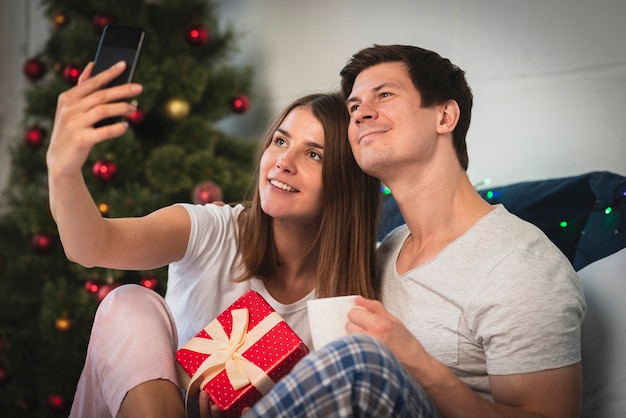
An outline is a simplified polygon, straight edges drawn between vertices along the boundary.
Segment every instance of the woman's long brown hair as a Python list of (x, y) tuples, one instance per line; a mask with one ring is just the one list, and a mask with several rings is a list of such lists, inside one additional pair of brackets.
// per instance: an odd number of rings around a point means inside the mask
[(310, 251), (310, 256), (317, 256), (317, 280), (316, 297), (325, 297), (358, 294), (370, 298), (378, 297), (378, 286), (375, 280), (376, 236), (380, 207), (380, 184), (378, 180), (364, 173), (357, 165), (350, 148), (347, 133), (349, 118), (343, 97), (338, 93), (308, 95), (294, 101), (278, 116), (268, 129), (260, 146), (257, 167), (252, 184), (253, 190), (251, 198), (239, 218), (239, 246), (242, 257), (243, 272), (236, 280), (241, 281), (253, 278), (267, 279), (275, 277), (277, 264), (272, 227), (272, 218), (262, 211), (259, 196), (259, 164), (262, 153), (269, 145), (277, 128), (294, 108), (304, 107), (310, 110), (323, 127), (325, 136), (322, 166), (323, 197), (324, 203), (317, 236)]

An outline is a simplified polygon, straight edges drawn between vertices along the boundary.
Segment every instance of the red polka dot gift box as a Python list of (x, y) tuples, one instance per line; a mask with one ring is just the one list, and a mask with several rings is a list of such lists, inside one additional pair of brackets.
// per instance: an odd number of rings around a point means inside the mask
[(176, 352), (176, 358), (179, 365), (179, 379), (181, 386), (187, 388), (187, 397), (197, 397), (200, 390), (205, 390), (213, 403), (219, 407), (225, 417), (240, 417), (243, 408), (251, 406), (270, 390), (276, 382), (290, 372), (294, 365), (309, 352), (308, 348), (282, 318), (257, 292), (248, 291)]

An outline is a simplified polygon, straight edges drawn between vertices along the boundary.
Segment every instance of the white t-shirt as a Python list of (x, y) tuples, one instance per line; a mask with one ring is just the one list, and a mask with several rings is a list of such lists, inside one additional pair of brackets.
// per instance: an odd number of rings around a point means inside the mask
[(492, 399), (487, 375), (503, 375), (533, 372), (572, 365), (580, 360), (580, 328), (586, 309), (581, 283), (566, 257), (539, 229), (511, 214), (500, 204), (493, 210), (426, 264), (400, 275), (396, 268), (398, 254), (409, 233), (406, 225), (398, 227), (387, 236), (379, 248), (378, 277), (383, 277), (382, 296), (384, 306), (402, 321), (419, 340), (427, 352), (449, 367), (463, 381), (482, 397)]
[(307, 301), (314, 298), (314, 291), (302, 299), (292, 304), (284, 305), (275, 300), (269, 293), (260, 279), (253, 279), (238, 283), (231, 280), (240, 273), (235, 269), (239, 266), (240, 256), (237, 246), (238, 225), (237, 218), (243, 209), (242, 205), (228, 206), (180, 204), (188, 210), (191, 220), (191, 231), (186, 252), (181, 260), (169, 265), (167, 289), (165, 299), (173, 315), (178, 333), (178, 347), (182, 346), (248, 290), (257, 291), (283, 318), (311, 350), (312, 344), (307, 315)]

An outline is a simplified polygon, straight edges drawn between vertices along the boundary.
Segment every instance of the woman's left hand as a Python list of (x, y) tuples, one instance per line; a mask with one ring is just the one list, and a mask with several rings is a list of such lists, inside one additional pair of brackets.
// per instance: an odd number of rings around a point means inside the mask
[(206, 391), (201, 390), (199, 394), (199, 404), (200, 418), (217, 418), (222, 416), (217, 406), (212, 404), (210, 400)]
[[(223, 416), (220, 411), (218, 407), (210, 402), (208, 395), (206, 391), (202, 390), (199, 395), (199, 404), (200, 418), (218, 418)], [(252, 408), (247, 407), (242, 410), (242, 416)]]

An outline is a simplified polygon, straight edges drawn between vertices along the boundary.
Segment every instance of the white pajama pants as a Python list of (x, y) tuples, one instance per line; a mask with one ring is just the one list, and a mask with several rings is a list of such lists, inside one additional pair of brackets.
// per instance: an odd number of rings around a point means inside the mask
[(156, 379), (165, 379), (176, 383), (175, 354), (177, 347), (177, 333), (173, 318), (163, 298), (154, 291), (138, 285), (124, 285), (115, 289), (103, 299), (96, 313), (88, 347), (85, 364), (78, 383), (71, 411), (70, 418), (111, 418), (116, 416), (127, 392), (141, 383)]

